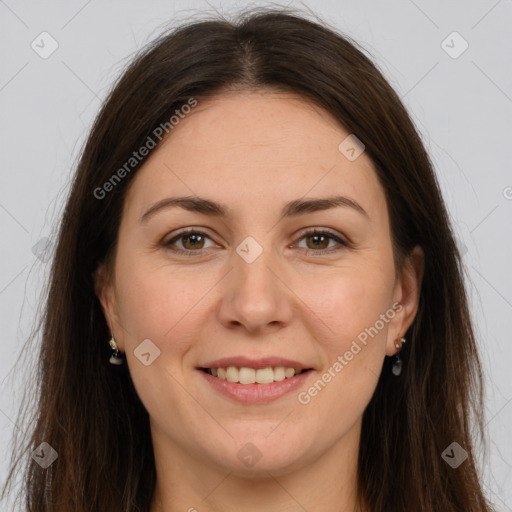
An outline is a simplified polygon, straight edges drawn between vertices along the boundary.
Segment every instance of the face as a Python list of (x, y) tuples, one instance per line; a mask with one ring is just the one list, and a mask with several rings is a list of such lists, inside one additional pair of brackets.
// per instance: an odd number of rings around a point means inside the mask
[[(261, 91), (226, 94), (202, 101), (184, 118), (139, 169), (125, 197), (113, 273), (109, 279), (101, 268), (96, 286), (107, 321), (126, 360), (136, 389), (149, 414), (154, 444), (170, 455), (196, 461), (210, 467), (243, 474), (270, 471), (277, 475), (315, 463), (327, 453), (337, 453), (357, 444), (362, 415), (376, 387), (384, 356), (396, 353), (394, 341), (405, 333), (416, 312), (419, 268), (407, 259), (403, 269), (395, 269), (385, 193), (364, 150), (355, 160), (346, 137), (350, 135), (330, 114), (294, 95)], [(195, 201), (166, 202), (170, 198), (185, 197)]]

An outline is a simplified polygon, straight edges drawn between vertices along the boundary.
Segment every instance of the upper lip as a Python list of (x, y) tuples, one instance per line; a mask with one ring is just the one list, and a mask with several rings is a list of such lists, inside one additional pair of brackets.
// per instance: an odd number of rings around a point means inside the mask
[(265, 357), (256, 359), (252, 359), (244, 356), (236, 356), (234, 357), (227, 357), (208, 362), (201, 366), (201, 368), (226, 368), (231, 366), (240, 368), (245, 367), (257, 369), (261, 369), (269, 367), (281, 367), (298, 369), (299, 370), (309, 369), (312, 367), (299, 362), (279, 357)]

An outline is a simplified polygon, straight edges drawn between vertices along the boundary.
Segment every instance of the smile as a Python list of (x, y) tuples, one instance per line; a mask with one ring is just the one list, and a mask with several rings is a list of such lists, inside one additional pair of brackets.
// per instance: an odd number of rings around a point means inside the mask
[(280, 382), (298, 375), (307, 370), (303, 370), (287, 367), (280, 366), (261, 368), (240, 367), (230, 366), (225, 368), (221, 367), (217, 368), (204, 368), (203, 371), (219, 379), (234, 383), (238, 383), (246, 385), (255, 384), (259, 384), (263, 385), (270, 384), (274, 382)]
[(254, 404), (261, 404), (273, 401), (297, 391), (301, 387), (305, 386), (306, 380), (314, 373), (313, 369), (295, 369), (291, 367), (267, 367), (263, 368), (239, 367), (229, 367), (197, 368), (198, 374), (202, 376), (208, 388), (217, 394), (233, 401), (247, 405)]

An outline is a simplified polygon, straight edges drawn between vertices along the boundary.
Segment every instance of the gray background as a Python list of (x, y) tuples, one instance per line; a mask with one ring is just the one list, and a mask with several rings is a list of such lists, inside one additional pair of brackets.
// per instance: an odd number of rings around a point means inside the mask
[[(314, 2), (278, 4), (309, 8), (363, 45), (405, 102), (434, 161), (464, 256), (486, 381), (486, 423), (489, 435), (488, 452), (480, 457), (487, 491), (499, 511), (512, 511), (512, 449), (509, 426), (512, 421), (511, 344), (512, 318), (512, 227), (512, 122), (512, 0), (455, 1), (394, 0), (388, 2), (323, 0)], [(1, 150), (0, 225), (2, 236), (0, 286), (0, 386), (0, 431), (1, 453), (7, 455), (13, 431), (21, 428), (16, 417), (24, 382), (30, 378), (29, 353), (21, 351), (35, 319), (52, 243), (52, 228), (58, 220), (80, 147), (105, 94), (134, 52), (170, 25), (196, 18), (207, 12), (219, 11), (227, 15), (249, 4), (240, 2), (168, 1), (52, 1), (39, 3), (17, 0), (0, 0), (0, 132)], [(51, 48), (48, 36), (39, 36), (45, 30), (58, 42), (58, 49), (45, 60), (31, 47), (33, 40), (39, 52)], [(0, 463), (0, 482), (5, 481), (6, 461)], [(461, 55), (465, 40), (469, 46)], [(261, 1), (249, 5), (269, 5)], [(45, 238), (50, 240), (44, 252)], [(15, 373), (13, 365), (20, 358)]]

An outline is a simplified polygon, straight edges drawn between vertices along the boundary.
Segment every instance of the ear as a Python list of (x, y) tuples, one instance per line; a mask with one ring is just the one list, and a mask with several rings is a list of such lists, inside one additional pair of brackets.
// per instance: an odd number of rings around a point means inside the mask
[(395, 340), (403, 337), (411, 325), (415, 317), (418, 310), (419, 300), (424, 270), (424, 252), (420, 246), (415, 246), (413, 250), (405, 257), (402, 267), (397, 275), (394, 289), (393, 300), (393, 304), (399, 303), (401, 305), (395, 309), (396, 315), (390, 323), (388, 330), (388, 337), (386, 347), (386, 354), (389, 356), (396, 354)]
[(108, 326), (111, 334), (114, 335), (115, 339), (120, 351), (124, 351), (121, 331), (115, 296), (115, 289), (113, 279), (109, 274), (105, 263), (101, 263), (93, 273), (94, 284), (95, 292), (99, 300)]

